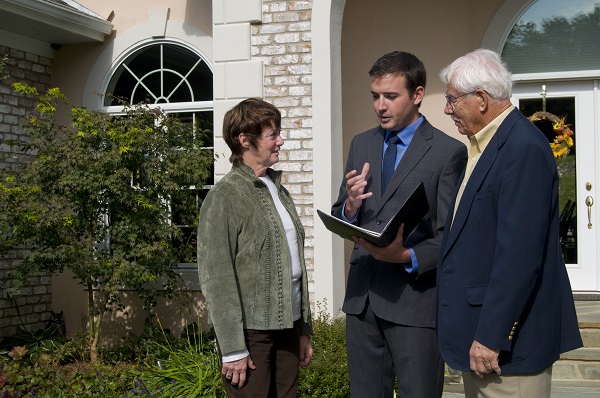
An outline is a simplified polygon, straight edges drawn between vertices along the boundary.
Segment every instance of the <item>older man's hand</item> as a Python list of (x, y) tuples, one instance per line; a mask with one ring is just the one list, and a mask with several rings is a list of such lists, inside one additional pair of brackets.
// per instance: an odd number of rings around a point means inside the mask
[(477, 341), (474, 341), (469, 352), (470, 358), (470, 367), (481, 379), (486, 374), (494, 372), (499, 375), (502, 373), (498, 363), (499, 350), (490, 349)]

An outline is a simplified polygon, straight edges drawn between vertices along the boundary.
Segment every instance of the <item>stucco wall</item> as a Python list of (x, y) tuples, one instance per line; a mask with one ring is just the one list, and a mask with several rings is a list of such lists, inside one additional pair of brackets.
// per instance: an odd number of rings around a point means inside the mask
[(376, 125), (377, 120), (373, 110), (369, 90), (370, 79), (368, 75), (368, 71), (377, 58), (385, 53), (396, 50), (408, 51), (420, 58), (426, 66), (428, 80), (422, 107), (422, 112), (432, 124), (450, 135), (465, 141), (464, 137), (460, 137), (449, 117), (442, 113), (445, 102), (443, 95), (445, 89), (438, 78), (439, 71), (459, 56), (480, 47), (488, 25), (504, 0), (475, 1), (471, 0), (461, 0), (450, 3), (442, 3), (433, 0), (415, 1), (374, 0), (369, 2), (347, 0), (344, 11), (342, 42), (342, 83), (344, 139), (344, 151), (345, 157), (351, 138), (356, 134)]
[[(52, 79), (52, 85), (60, 88), (74, 106), (88, 106), (96, 97), (91, 91), (89, 81), (96, 83), (105, 77), (115, 58), (119, 57), (124, 50), (163, 32), (170, 37), (175, 31), (189, 43), (206, 42), (212, 32), (212, 0), (137, 0), (133, 1), (107, 0), (100, 2), (92, 0), (78, 0), (78, 2), (111, 21), (114, 27), (111, 35), (102, 43), (84, 44), (63, 46), (55, 52), (54, 65), (55, 72)], [(51, 277), (54, 293), (52, 300), (54, 309), (64, 311), (67, 332), (69, 336), (83, 332), (87, 313), (87, 294), (69, 272)], [(133, 292), (122, 292), (122, 299), (125, 306), (125, 312), (119, 311), (107, 314), (102, 326), (102, 342), (115, 342), (130, 333), (138, 334), (143, 331), (144, 320), (147, 314)], [(178, 304), (170, 301), (161, 301), (156, 309), (162, 324), (177, 334), (189, 323), (200, 322), (205, 326), (205, 311), (201, 293), (191, 290), (187, 298), (192, 311), (180, 313)], [(197, 280), (197, 274), (188, 272), (184, 275), (186, 280)], [(166, 19), (152, 19), (156, 13), (160, 14), (167, 10)], [(204, 55), (211, 56), (210, 50), (199, 48)], [(68, 122), (65, 115), (61, 122)], [(156, 26), (162, 22), (165, 26)]]

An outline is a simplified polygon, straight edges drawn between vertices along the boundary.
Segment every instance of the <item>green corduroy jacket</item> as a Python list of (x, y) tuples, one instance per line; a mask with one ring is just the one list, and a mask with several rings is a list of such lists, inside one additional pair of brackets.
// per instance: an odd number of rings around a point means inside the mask
[[(242, 163), (234, 163), (232, 170), (211, 189), (201, 207), (198, 231), (198, 266), (201, 289), (208, 303), (209, 320), (213, 325), (223, 355), (233, 352), (247, 349), (242, 329), (269, 330), (279, 330), (293, 327), (290, 256), (284, 228), (268, 188), (254, 173), (250, 167)], [(296, 228), (302, 270), (301, 321), (301, 335), (312, 335), (312, 328), (304, 253), (304, 230), (289, 192), (281, 185), (281, 171), (268, 169), (267, 173), (276, 184), (282, 204), (288, 211)]]

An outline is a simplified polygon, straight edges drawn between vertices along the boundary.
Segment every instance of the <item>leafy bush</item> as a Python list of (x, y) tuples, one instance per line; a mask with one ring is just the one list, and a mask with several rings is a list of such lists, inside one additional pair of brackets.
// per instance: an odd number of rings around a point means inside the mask
[(313, 337), (312, 342), (314, 353), (311, 364), (306, 368), (300, 369), (298, 396), (316, 398), (325, 397), (329, 398), (342, 397), (350, 397), (349, 376), (348, 372), (345, 337), (345, 318), (331, 318), (321, 307), (318, 302), (319, 314), (313, 322)]
[(30, 332), (23, 327), (19, 325), (15, 335), (5, 337), (0, 340), (0, 353), (5, 353), (14, 359), (19, 359), (24, 358), (34, 360), (38, 358), (42, 355), (52, 353), (62, 346), (64, 340), (61, 333), (54, 325), (44, 330), (40, 329), (35, 332)]
[[(97, 362), (102, 319), (109, 311), (124, 310), (121, 292), (127, 289), (138, 294), (146, 309), (154, 308), (159, 297), (179, 298), (178, 302), (187, 303), (181, 295), (186, 291), (177, 269), (179, 262), (192, 262), (196, 252), (192, 234), (198, 218), (197, 187), (202, 187), (211, 174), (214, 153), (206, 148), (212, 136), (212, 123), (190, 123), (151, 105), (124, 106), (120, 116), (74, 107), (70, 107), (70, 124), (61, 123), (60, 110), (66, 114), (67, 99), (57, 87), (40, 94), (35, 87), (15, 82), (12, 89), (35, 104), (35, 110), (27, 114), (22, 136), (0, 135), (0, 145), (12, 150), (0, 155), (0, 255), (22, 247), (30, 249), (5, 278), (13, 289), (20, 289), (32, 275), (70, 271), (87, 292), (87, 334), (90, 361)], [(4, 159), (20, 156), (28, 161), (18, 167)]]
[[(85, 336), (70, 340), (61, 346), (56, 346), (53, 351), (45, 351), (36, 356), (9, 357), (7, 349), (0, 351), (0, 398), (35, 397), (59, 398), (66, 397), (111, 397), (130, 398), (136, 396), (168, 398), (204, 397), (217, 398), (226, 397), (220, 375), (220, 362), (213, 333), (200, 331), (195, 323), (187, 327), (178, 338), (160, 327), (149, 323), (143, 335), (136, 337), (131, 336), (120, 346), (101, 349), (100, 354), (100, 363), (95, 365), (86, 360), (87, 351), (85, 347), (87, 340)], [(300, 369), (298, 396), (314, 398), (350, 397), (345, 340), (345, 322), (343, 318), (332, 318), (322, 310), (314, 322), (313, 348), (315, 352), (310, 367)]]
[(121, 364), (117, 366), (99, 364), (94, 366), (88, 362), (81, 362), (59, 366), (53, 358), (45, 353), (33, 362), (20, 360), (4, 361), (0, 362), (0, 373), (4, 379), (4, 383), (0, 397), (14, 398), (21, 397), (46, 397), (50, 398), (73, 397), (132, 397), (134, 388), (133, 381), (139, 377), (139, 368), (134, 364)]
[(166, 356), (153, 362), (148, 362), (141, 376), (136, 382), (140, 393), (153, 394), (158, 397), (188, 397), (209, 398), (226, 397), (222, 384), (220, 374), (220, 361), (213, 334), (199, 332), (196, 322), (185, 329), (180, 340), (184, 343), (178, 347), (170, 343), (165, 333), (164, 338), (165, 344), (154, 343)]

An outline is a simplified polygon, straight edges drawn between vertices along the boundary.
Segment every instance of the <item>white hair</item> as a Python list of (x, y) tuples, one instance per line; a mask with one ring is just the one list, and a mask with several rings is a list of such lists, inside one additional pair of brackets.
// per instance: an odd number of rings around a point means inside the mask
[(510, 99), (512, 92), (512, 84), (511, 74), (504, 63), (496, 52), (486, 49), (478, 49), (457, 59), (440, 72), (440, 78), (444, 84), (452, 84), (461, 94), (473, 92), (478, 89), (482, 89), (488, 93), (493, 99), (504, 100)]

